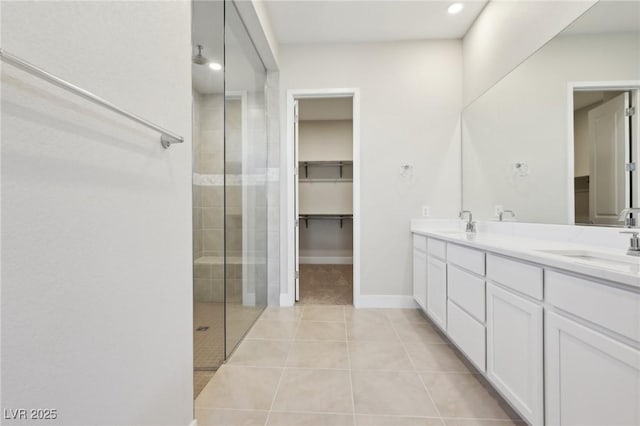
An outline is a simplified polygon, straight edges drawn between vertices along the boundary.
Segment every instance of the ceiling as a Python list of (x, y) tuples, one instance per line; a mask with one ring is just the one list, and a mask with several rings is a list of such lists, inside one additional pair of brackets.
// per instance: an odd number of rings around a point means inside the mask
[(561, 35), (592, 34), (598, 34), (616, 32), (636, 32), (640, 31), (640, 1), (600, 1), (586, 12), (563, 31)]
[(370, 42), (375, 42), (428, 39), (458, 39), (463, 37), (487, 2), (486, 0), (463, 0), (459, 2), (464, 4), (464, 9), (456, 15), (447, 14), (447, 9), (454, 1), (415, 0), (411, 1), (399, 0), (349, 0), (339, 1), (323, 0), (264, 0), (277, 40), (282, 44)]

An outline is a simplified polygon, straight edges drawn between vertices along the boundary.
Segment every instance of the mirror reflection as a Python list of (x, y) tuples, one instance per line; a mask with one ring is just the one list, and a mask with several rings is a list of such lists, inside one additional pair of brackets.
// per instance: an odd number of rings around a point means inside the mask
[[(640, 84), (640, 2), (599, 2), (567, 28), (463, 110), (463, 207), (482, 219), (564, 224), (622, 225), (618, 220), (619, 212), (626, 207), (637, 207), (640, 181), (637, 169), (639, 124), (638, 104)], [(507, 215), (499, 214), (507, 209), (516, 213)]]

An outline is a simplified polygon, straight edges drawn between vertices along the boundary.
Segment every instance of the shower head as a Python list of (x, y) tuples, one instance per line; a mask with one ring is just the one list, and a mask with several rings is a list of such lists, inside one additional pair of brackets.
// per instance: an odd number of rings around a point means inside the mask
[(192, 56), (192, 61), (194, 64), (201, 65), (205, 65), (210, 62), (209, 61), (206, 57), (202, 55), (203, 46), (201, 45), (197, 45), (198, 52), (196, 55)]

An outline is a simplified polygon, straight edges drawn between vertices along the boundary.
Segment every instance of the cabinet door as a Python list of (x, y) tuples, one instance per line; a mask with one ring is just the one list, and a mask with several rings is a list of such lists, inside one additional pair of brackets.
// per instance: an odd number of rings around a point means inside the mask
[(429, 256), (427, 271), (428, 278), (427, 295), (427, 313), (434, 322), (442, 328), (442, 330), (446, 330), (447, 306), (447, 267), (446, 263)]
[(543, 307), (489, 283), (487, 287), (487, 376), (494, 385), (532, 425), (543, 425)]
[(546, 414), (547, 425), (640, 425), (640, 351), (617, 341), (569, 319), (547, 310), (545, 314), (545, 382)]
[(413, 254), (413, 295), (415, 300), (424, 311), (427, 307), (426, 303), (427, 293), (427, 257), (425, 252), (414, 249)]

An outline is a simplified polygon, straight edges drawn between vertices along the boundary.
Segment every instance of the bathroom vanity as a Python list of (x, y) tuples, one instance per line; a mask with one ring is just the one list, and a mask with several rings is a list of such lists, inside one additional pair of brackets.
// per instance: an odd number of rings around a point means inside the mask
[(481, 232), (469, 234), (454, 227), (447, 230), (413, 224), (413, 288), (415, 301), (431, 320), (526, 421), (535, 425), (640, 425), (640, 258), (626, 255), (624, 245), (619, 250), (598, 248), (557, 238), (547, 240), (497, 232)]

